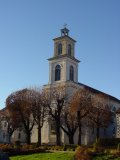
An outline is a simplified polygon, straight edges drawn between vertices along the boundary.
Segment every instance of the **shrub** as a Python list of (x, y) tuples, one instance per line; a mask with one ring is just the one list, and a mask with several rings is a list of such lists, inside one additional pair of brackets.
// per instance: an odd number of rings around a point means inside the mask
[(75, 155), (75, 160), (92, 160), (92, 158), (91, 154), (88, 150), (87, 148), (79, 146), (80, 147), (77, 147)]
[(62, 151), (63, 150), (63, 146), (53, 146), (52, 145), (51, 150), (55, 150)]
[(110, 154), (115, 155), (119, 152), (115, 149), (111, 149), (109, 150)]
[(34, 149), (34, 145), (26, 145), (28, 144), (22, 146), (23, 151), (24, 150)]
[(98, 143), (96, 141), (93, 145), (93, 151), (96, 152), (97, 152), (98, 148)]
[(8, 152), (6, 151), (10, 150), (14, 149), (14, 146), (10, 144), (0, 144), (0, 149), (5, 152)]
[(40, 146), (39, 148), (43, 149), (44, 150), (50, 150), (52, 148), (48, 146)]
[(20, 148), (20, 141), (15, 141), (14, 146), (14, 148)]
[(116, 148), (120, 142), (120, 138), (100, 138), (99, 141), (99, 145), (103, 147), (112, 148)]
[(104, 152), (104, 154), (108, 154), (109, 156), (110, 153), (110, 149), (105, 149)]
[(75, 151), (78, 146), (78, 145), (71, 144), (67, 145), (66, 144), (63, 146), (63, 150), (66, 151), (66, 150), (69, 151)]
[(100, 152), (98, 153), (104, 152), (104, 147), (102, 145), (101, 147), (100, 140), (99, 140), (93, 144), (93, 152)]
[(68, 150), (67, 149), (66, 143), (65, 145), (64, 143), (63, 150), (64, 151)]
[(36, 153), (41, 153), (45, 152), (45, 150), (38, 148), (34, 149), (27, 149), (29, 150), (25, 149), (27, 150), (20, 149), (22, 150), (15, 149), (10, 152), (9, 151), (9, 156), (20, 155), (26, 155)]
[(120, 143), (118, 143), (117, 149), (120, 153)]

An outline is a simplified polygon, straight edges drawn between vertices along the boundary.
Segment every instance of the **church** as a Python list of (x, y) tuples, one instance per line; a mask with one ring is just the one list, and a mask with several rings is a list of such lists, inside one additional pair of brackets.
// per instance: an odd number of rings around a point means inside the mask
[[(105, 94), (109, 97), (109, 102), (112, 107), (112, 111), (115, 112), (120, 108), (120, 100), (112, 96), (107, 94), (88, 86), (78, 82), (78, 65), (80, 62), (75, 56), (75, 46), (76, 40), (75, 40), (69, 36), (69, 31), (65, 26), (64, 28), (60, 30), (61, 34), (60, 37), (55, 38), (53, 39), (54, 43), (54, 52), (53, 57), (52, 57), (48, 59), (49, 63), (49, 81), (47, 85), (44, 85), (45, 88), (49, 88), (53, 86), (61, 85), (65, 85), (67, 89), (67, 93), (72, 96), (78, 89), (89, 88), (94, 92), (98, 93)], [(52, 123), (48, 121), (45, 121), (42, 130), (42, 143), (45, 144), (55, 144), (56, 140), (56, 136), (54, 131), (54, 127)], [(101, 130), (101, 137), (105, 137), (106, 136), (111, 138), (112, 137), (116, 137), (120, 138), (120, 117), (119, 113), (114, 118), (114, 123), (111, 124), (107, 129), (106, 134), (104, 130)], [(91, 128), (85, 127), (83, 128), (82, 129), (82, 144), (89, 144), (95, 141), (95, 134)], [(25, 141), (25, 136), (23, 132), (24, 131), (18, 130), (14, 132), (12, 137), (12, 141), (16, 141), (18, 140), (24, 143)], [(37, 140), (37, 134), (38, 134), (37, 130), (37, 126), (34, 126), (31, 136), (31, 142), (36, 144)], [(7, 136), (5, 136), (6, 132), (5, 126), (3, 124), (3, 128), (0, 132), (0, 142), (7, 142)], [(67, 135), (61, 130), (61, 140), (63, 144), (67, 144), (69, 143)], [(77, 137), (78, 132), (76, 131), (74, 138), (74, 141), (76, 145), (78, 140), (77, 138), (78, 136)], [(4, 134), (4, 139), (3, 137)]]
[[(86, 88), (88, 88), (94, 92), (97, 93), (106, 94), (102, 92), (83, 84), (79, 83), (78, 80), (78, 65), (80, 61), (75, 57), (75, 46), (76, 40), (75, 40), (69, 36), (69, 30), (65, 27), (59, 31), (61, 31), (61, 36), (53, 39), (54, 43), (54, 53), (53, 57), (48, 59), (49, 63), (49, 83), (43, 87), (48, 88), (59, 85), (64, 85), (66, 86), (68, 95), (73, 95), (73, 93), (79, 89)], [(45, 122), (43, 127), (42, 130), (42, 142), (45, 143), (51, 144), (55, 144), (56, 140), (56, 136), (54, 131), (52, 130), (54, 129), (53, 125), (49, 122)], [(82, 131), (83, 132), (82, 137), (82, 144), (87, 144), (92, 143), (95, 139), (95, 133), (89, 128), (83, 128)], [(108, 137), (118, 137), (118, 127), (116, 122), (116, 118), (114, 119), (115, 123), (111, 124), (111, 126), (106, 130), (107, 134), (102, 131), (101, 129), (101, 135), (103, 138), (105, 133)], [(109, 98), (110, 103), (114, 112), (119, 108), (120, 108), (120, 100), (114, 97), (107, 94), (106, 95), (110, 97)], [(67, 144), (69, 143), (67, 135), (61, 130), (61, 140), (63, 144)], [(37, 131), (36, 133), (34, 129), (31, 139), (33, 142), (38, 140), (36, 138)], [(77, 144), (78, 138), (77, 134), (78, 134), (77, 130), (76, 133), (74, 137), (74, 141), (76, 145)]]

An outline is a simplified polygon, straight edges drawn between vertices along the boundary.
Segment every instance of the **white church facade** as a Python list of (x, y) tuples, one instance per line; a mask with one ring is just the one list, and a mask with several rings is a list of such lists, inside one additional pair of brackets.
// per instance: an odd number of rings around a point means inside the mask
[[(49, 83), (43, 87), (48, 88), (50, 88), (54, 86), (60, 85), (60, 84), (65, 86), (68, 94), (70, 97), (76, 91), (81, 88), (89, 88), (94, 91), (92, 92), (103, 93), (86, 85), (85, 85), (78, 82), (78, 65), (80, 61), (79, 60), (75, 58), (75, 45), (76, 41), (72, 38), (69, 35), (69, 31), (67, 28), (63, 28), (62, 30), (61, 28), (61, 36), (54, 39), (53, 38), (54, 44), (54, 52), (53, 57), (48, 59), (49, 63)], [(56, 142), (56, 136), (54, 131), (53, 130), (54, 128), (51, 123), (51, 122), (46, 121), (48, 122), (45, 122), (43, 127), (42, 130), (42, 143), (47, 144), (45, 143), (51, 144), (55, 144)], [(89, 128), (83, 127), (82, 130), (82, 144), (87, 144), (91, 143), (95, 140), (96, 136), (96, 135), (95, 131), (93, 134), (93, 130)], [(118, 137), (117, 134), (117, 126), (116, 119), (114, 119), (115, 123), (111, 124), (107, 130), (105, 134), (103, 129), (102, 131), (101, 129), (101, 137), (106, 137), (104, 136), (111, 137)], [(116, 98), (109, 95), (108, 94), (110, 103), (113, 108), (114, 111), (120, 108), (120, 101)], [(69, 142), (67, 135), (61, 129), (61, 142), (64, 144), (68, 144)], [(37, 129), (33, 129), (32, 137), (31, 138), (32, 142), (37, 142)], [(76, 130), (76, 134), (74, 136), (74, 141), (76, 145), (78, 141), (78, 133)]]
[[(79, 60), (75, 58), (75, 45), (76, 41), (72, 38), (69, 35), (69, 31), (66, 27), (62, 29), (61, 30), (61, 36), (54, 39), (53, 38), (54, 44), (54, 53), (53, 57), (48, 59), (49, 63), (49, 83), (46, 85), (44, 85), (45, 88), (49, 88), (53, 86), (61, 85), (65, 85), (68, 94), (71, 95), (76, 91), (81, 88), (90, 88), (93, 92), (102, 93), (102, 92), (83, 84), (79, 83), (78, 80), (78, 65), (80, 61)], [(46, 121), (43, 126), (42, 131), (42, 135), (41, 139), (43, 144), (55, 144), (56, 140), (56, 136), (54, 131), (54, 127), (52, 123), (48, 121)], [(120, 127), (118, 127), (118, 122), (115, 116), (114, 120), (114, 124), (113, 122), (107, 129), (106, 133), (104, 133), (104, 130), (101, 130), (101, 137), (106, 137), (104, 136), (111, 137), (116, 137), (120, 138), (120, 134), (118, 134), (118, 130), (120, 130)], [(82, 144), (87, 144), (92, 143), (95, 139), (95, 132), (91, 129), (83, 126), (82, 131)], [(18, 140), (24, 143), (25, 141), (25, 135), (22, 130), (18, 130), (14, 132), (12, 137), (12, 141), (16, 141)], [(112, 96), (108, 95), (111, 106), (113, 106), (113, 110), (114, 112), (120, 108), (120, 100)], [(31, 136), (31, 142), (36, 144), (38, 135), (37, 129), (37, 126), (34, 126)], [(67, 135), (61, 130), (61, 141), (64, 145), (69, 143)], [(5, 139), (5, 132), (7, 135), (5, 128), (0, 131), (0, 142), (7, 142), (7, 139)], [(74, 141), (76, 145), (77, 144), (78, 138), (77, 134), (78, 134), (77, 130), (74, 137)], [(3, 136), (4, 133), (4, 138)]]

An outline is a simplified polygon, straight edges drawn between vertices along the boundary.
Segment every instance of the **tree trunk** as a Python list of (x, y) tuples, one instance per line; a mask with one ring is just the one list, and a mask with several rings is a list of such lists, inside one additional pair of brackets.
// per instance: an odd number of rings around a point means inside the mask
[(27, 144), (30, 144), (31, 142), (31, 135), (30, 131), (27, 131), (26, 134), (26, 138)]
[(8, 134), (8, 139), (10, 145), (11, 143), (11, 136), (12, 135)]
[(40, 146), (41, 146), (41, 130), (40, 121), (38, 124), (38, 141), (37, 145)]
[(78, 131), (79, 129), (78, 138), (78, 145), (81, 145), (81, 121), (79, 121)]
[(100, 128), (101, 127), (97, 126), (96, 135), (96, 140), (98, 143), (99, 136)]
[(69, 144), (74, 144), (74, 134), (70, 134), (69, 137)]
[(59, 146), (61, 145), (61, 141), (60, 128), (60, 122), (56, 122), (56, 145)]

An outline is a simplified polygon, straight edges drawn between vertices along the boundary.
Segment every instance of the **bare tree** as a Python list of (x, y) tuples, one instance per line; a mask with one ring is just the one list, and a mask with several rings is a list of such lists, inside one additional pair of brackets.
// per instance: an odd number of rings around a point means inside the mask
[(0, 110), (0, 130), (2, 127), (3, 115), (3, 110)]
[(55, 123), (56, 131), (56, 143), (57, 145), (61, 145), (61, 137), (60, 133), (61, 121), (61, 114), (63, 110), (64, 106), (65, 108), (65, 103), (67, 99), (67, 95), (66, 93), (65, 86), (53, 86), (50, 88), (44, 89), (44, 98), (43, 103), (44, 101), (44, 106), (46, 106), (48, 108), (50, 116), (51, 116)]
[(11, 137), (14, 131), (19, 127), (20, 127), (20, 125), (18, 117), (15, 115), (14, 114), (14, 119), (12, 113), (9, 112), (7, 108), (5, 108), (1, 110), (0, 113), (1, 126), (2, 128), (2, 122), (5, 122), (6, 125), (5, 125), (8, 136), (8, 140), (10, 144), (11, 142)]
[[(13, 133), (16, 129), (20, 127), (19, 118), (20, 117), (18, 117), (14, 114), (13, 116), (13, 114), (9, 112), (9, 110), (5, 108), (4, 112), (3, 113), (4, 119), (7, 124), (6, 127), (7, 127), (7, 131), (8, 135), (9, 143), (11, 143), (11, 138)], [(14, 119), (13, 117), (14, 115)]]
[(100, 136), (100, 128), (107, 128), (108, 126), (111, 122), (112, 118), (112, 114), (109, 103), (109, 97), (107, 95), (103, 94), (94, 94), (92, 97), (92, 104), (93, 106), (91, 112), (90, 110), (89, 118), (89, 122), (93, 124), (93, 125), (96, 129), (96, 140), (98, 140)]
[(10, 113), (14, 113), (12, 115), (13, 121), (15, 121), (14, 116), (18, 117), (20, 121), (24, 128), (24, 130), (26, 134), (27, 143), (30, 144), (31, 140), (31, 132), (33, 128), (34, 124), (34, 119), (31, 117), (32, 113), (32, 108), (33, 106), (31, 104), (31, 91), (27, 89), (22, 89), (24, 90), (17, 91), (8, 96), (8, 98), (6, 100), (6, 106), (9, 112), (10, 110)]
[(86, 118), (87, 117), (89, 113), (92, 108), (91, 99), (91, 92), (88, 88), (85, 88), (77, 90), (75, 94), (73, 96), (71, 100), (71, 104), (69, 105), (71, 105), (70, 109), (71, 107), (71, 112), (75, 114), (77, 113), (77, 117), (78, 131), (79, 131), (78, 136), (78, 144), (81, 145), (81, 137), (82, 131), (81, 133), (82, 124), (82, 120)]
[(43, 126), (43, 124), (47, 115), (47, 109), (45, 105), (44, 104), (43, 99), (44, 97), (43, 90), (39, 88), (33, 88), (32, 90), (31, 88), (32, 96), (31, 100), (32, 106), (34, 106), (32, 110), (33, 117), (38, 127), (38, 143), (37, 143), (39, 147), (41, 144), (41, 130)]
[(63, 130), (67, 135), (69, 139), (69, 144), (74, 144), (74, 135), (78, 127), (77, 117), (77, 113), (73, 112), (75, 113), (71, 112), (70, 107), (70, 105), (68, 105), (64, 110), (64, 112), (62, 112), (62, 117), (61, 115), (62, 121), (61, 127)]

